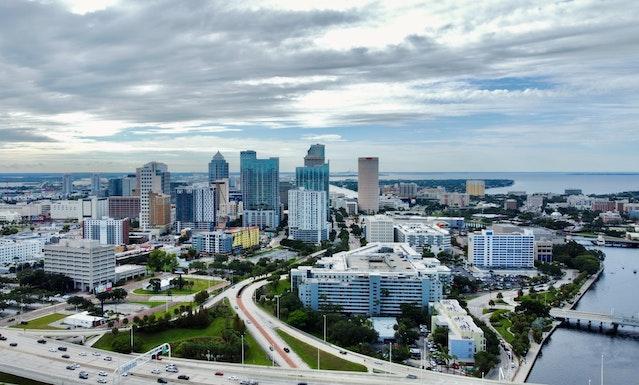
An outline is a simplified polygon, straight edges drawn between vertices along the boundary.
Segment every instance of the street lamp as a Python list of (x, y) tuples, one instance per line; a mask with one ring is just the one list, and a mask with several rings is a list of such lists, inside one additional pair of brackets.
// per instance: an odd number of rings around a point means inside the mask
[(326, 316), (327, 315), (323, 314), (323, 338), (325, 343), (326, 341)]
[(242, 334), (241, 337), (241, 363), (244, 364), (244, 334)]

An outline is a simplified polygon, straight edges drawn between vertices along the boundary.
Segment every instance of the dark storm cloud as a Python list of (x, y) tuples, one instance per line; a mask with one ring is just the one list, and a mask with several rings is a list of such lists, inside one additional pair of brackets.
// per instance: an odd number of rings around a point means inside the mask
[(25, 128), (0, 128), (0, 145), (9, 143), (26, 142), (55, 142), (56, 140), (44, 135), (35, 132), (31, 129)]

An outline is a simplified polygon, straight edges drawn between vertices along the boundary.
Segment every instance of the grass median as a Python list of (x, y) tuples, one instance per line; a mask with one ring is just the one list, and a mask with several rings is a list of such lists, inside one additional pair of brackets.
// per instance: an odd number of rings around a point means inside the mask
[[(317, 355), (318, 349), (304, 342), (303, 342), (278, 328), (277, 333), (298, 356), (312, 369), (317, 369)], [(353, 371), (360, 372), (367, 372), (367, 368), (363, 365), (351, 362), (321, 350), (319, 351), (320, 359), (320, 369), (325, 370)]]
[(204, 290), (208, 290), (209, 287), (214, 287), (223, 281), (218, 280), (214, 280), (198, 279), (189, 278), (184, 280), (186, 281), (193, 282), (193, 286), (186, 288), (180, 289), (174, 288), (167, 290), (156, 292), (152, 290), (144, 289), (136, 289), (132, 292), (135, 294), (142, 295), (166, 295), (170, 291), (172, 295), (185, 295), (194, 294), (200, 291)]
[(12, 328), (27, 329), (54, 330), (58, 330), (62, 328), (49, 326), (49, 324), (60, 320), (68, 316), (68, 315), (58, 313), (54, 313), (45, 316), (34, 319), (29, 321), (25, 324), (20, 324), (12, 326)]

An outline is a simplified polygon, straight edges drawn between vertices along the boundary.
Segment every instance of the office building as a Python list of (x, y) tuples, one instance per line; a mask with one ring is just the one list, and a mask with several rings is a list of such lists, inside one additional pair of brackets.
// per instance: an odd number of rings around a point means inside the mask
[(139, 218), (140, 212), (140, 196), (112, 196), (108, 198), (108, 217), (116, 219), (122, 219), (126, 218), (135, 219)]
[(62, 186), (62, 194), (65, 198), (66, 197), (70, 196), (73, 192), (73, 180), (71, 175), (69, 174), (65, 174), (63, 175)]
[(220, 180), (225, 179), (229, 179), (229, 167), (228, 163), (220, 152), (218, 151), (213, 157), (208, 166), (209, 183)]
[(149, 222), (148, 224), (150, 228), (171, 226), (171, 197), (170, 195), (151, 192), (148, 193), (149, 205)]
[(394, 242), (394, 225), (393, 220), (391, 217), (384, 215), (376, 215), (372, 216), (366, 216), (364, 219), (365, 233), (366, 239), (368, 243), (380, 242), (385, 243), (390, 243)]
[(463, 208), (468, 207), (470, 200), (469, 194), (465, 193), (446, 192), (438, 193), (439, 204), (450, 207)]
[(395, 242), (407, 243), (419, 252), (422, 252), (426, 248), (436, 254), (443, 251), (447, 251), (451, 249), (451, 237), (449, 231), (434, 225), (429, 225), (422, 223), (403, 223), (394, 225), (394, 230)]
[(4, 238), (0, 238), (0, 264), (7, 265), (19, 263), (23, 263), (27, 261), (41, 260), (43, 256), (42, 250), (45, 243), (43, 239), (26, 239)]
[(83, 221), (83, 239), (96, 240), (102, 245), (127, 245), (129, 242), (129, 221), (127, 218), (123, 219), (103, 218), (101, 219), (87, 219)]
[(518, 201), (515, 199), (506, 199), (504, 202), (504, 209), (507, 210), (517, 210), (518, 208)]
[(123, 194), (122, 184), (123, 180), (122, 178), (113, 178), (108, 180), (108, 186), (107, 190), (108, 194), (109, 197), (114, 196), (122, 196)]
[(553, 242), (549, 240), (535, 240), (535, 260), (548, 263), (552, 262), (553, 258)]
[(205, 230), (209, 231), (215, 228), (217, 215), (216, 208), (216, 187), (184, 187), (176, 189), (176, 217), (175, 219), (178, 232), (184, 228), (191, 228), (197, 230)]
[(442, 327), (448, 330), (448, 354), (456, 357), (456, 360), (468, 363), (474, 362), (474, 357), (476, 353), (486, 350), (486, 343), (483, 330), (476, 325), (473, 320), (463, 308), (459, 304), (457, 300), (451, 299), (437, 301), (433, 307), (435, 315), (431, 317), (432, 332)]
[[(140, 227), (143, 231), (147, 231), (153, 227), (151, 219), (151, 202), (150, 193), (161, 194), (170, 194), (170, 175), (166, 164), (157, 162), (149, 162), (142, 167), (137, 169), (136, 175), (137, 179), (137, 184), (136, 189), (139, 193), (140, 199)], [(156, 217), (155, 219), (160, 219)]]
[(325, 146), (321, 144), (313, 144), (309, 149), (306, 156), (304, 158), (304, 166), (308, 167), (324, 165), (325, 161)]
[(603, 212), (614, 211), (617, 209), (617, 205), (615, 201), (611, 201), (606, 199), (594, 199), (591, 205), (591, 210), (594, 211), (599, 211)]
[(116, 258), (114, 252), (113, 247), (108, 245), (101, 245), (98, 241), (82, 239), (83, 240), (67, 239), (63, 239), (58, 243), (44, 246), (44, 270), (49, 273), (55, 273), (65, 275), (73, 280), (75, 288), (85, 291), (92, 291), (100, 286), (104, 286), (115, 281), (115, 274)]
[(443, 283), (439, 276), (450, 275), (450, 270), (444, 267), (439, 268), (428, 268), (421, 260), (421, 255), (407, 244), (397, 243), (372, 243), (360, 248), (321, 258), (314, 266), (301, 266), (291, 270), (291, 287), (305, 306), (316, 310), (325, 305), (338, 305), (342, 312), (353, 314), (382, 315), (397, 315), (401, 314), (400, 305), (404, 303), (413, 303), (426, 308), (430, 302), (442, 300)]
[[(219, 226), (223, 226), (232, 215), (231, 211), (232, 211), (230, 204), (230, 194), (229, 179), (220, 179), (215, 181), (211, 182), (211, 187), (215, 192), (215, 206), (216, 218), (215, 223)], [(235, 216), (232, 218), (235, 219)]]
[(327, 220), (327, 196), (325, 191), (306, 190), (302, 187), (288, 191), (289, 196), (288, 200), (289, 204), (288, 217), (289, 239), (301, 241), (309, 243), (318, 244), (328, 239), (329, 228), (329, 224)]
[(96, 196), (100, 196), (101, 194), (101, 182), (100, 175), (96, 173), (93, 173), (91, 177), (91, 194)]
[(225, 254), (238, 253), (259, 246), (259, 241), (260, 235), (258, 227), (242, 227), (240, 228), (231, 228), (222, 230), (198, 232), (193, 234), (192, 242), (194, 247), (199, 253), (208, 254)]
[(358, 159), (358, 203), (360, 211), (370, 214), (376, 214), (379, 210), (379, 159), (376, 157), (362, 157)]
[(250, 226), (257, 226), (263, 229), (274, 229), (278, 227), (280, 222), (279, 175), (279, 158), (258, 159), (255, 151), (241, 151), (240, 158), (241, 184), (243, 208), (243, 224), (245, 227)]
[(535, 236), (531, 230), (525, 229), (510, 225), (494, 225), (492, 229), (472, 233), (468, 235), (468, 253), (469, 263), (478, 267), (485, 268), (534, 268)]
[(485, 184), (484, 180), (467, 180), (466, 183), (466, 192), (469, 196), (476, 197), (484, 197), (485, 195)]
[(400, 197), (406, 199), (413, 199), (417, 197), (417, 193), (418, 185), (415, 183), (408, 183), (400, 182), (398, 188)]
[(85, 218), (90, 218), (97, 219), (108, 215), (108, 202), (106, 198), (98, 198), (94, 196), (89, 198), (74, 200), (63, 200), (51, 202), (49, 214), (52, 220), (75, 220), (80, 221)]
[(280, 181), (279, 183), (279, 187), (280, 203), (283, 209), (286, 210), (288, 209), (288, 191), (292, 189), (295, 189), (296, 187), (295, 183), (291, 181)]
[(130, 196), (139, 195), (139, 191), (137, 191), (137, 178), (135, 174), (130, 174), (121, 178), (122, 192), (121, 196)]

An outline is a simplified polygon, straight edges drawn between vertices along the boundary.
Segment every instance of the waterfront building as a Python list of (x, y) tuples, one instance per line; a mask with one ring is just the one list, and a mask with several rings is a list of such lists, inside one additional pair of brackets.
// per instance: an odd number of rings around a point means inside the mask
[(96, 240), (102, 245), (127, 245), (129, 242), (129, 218), (121, 219), (103, 218), (101, 219), (85, 219), (83, 222), (83, 239)]
[(409, 199), (413, 199), (417, 197), (417, 192), (418, 186), (417, 184), (412, 182), (408, 183), (400, 182), (399, 185), (399, 196), (402, 198)]
[(470, 363), (474, 362), (474, 357), (476, 353), (486, 350), (486, 343), (483, 330), (476, 325), (472, 318), (468, 314), (460, 305), (457, 300), (451, 299), (437, 301), (433, 307), (435, 315), (431, 317), (432, 321), (431, 323), (433, 332), (439, 328), (445, 328), (448, 332), (448, 354), (455, 356), (458, 361)]
[(289, 195), (288, 200), (289, 204), (288, 217), (289, 239), (302, 241), (309, 243), (318, 244), (328, 239), (329, 227), (327, 209), (328, 208), (326, 191), (307, 190), (301, 186), (300, 188), (289, 190)]
[(137, 178), (135, 174), (130, 174), (126, 176), (121, 178), (122, 182), (121, 181), (122, 189), (122, 196), (130, 196), (139, 195), (139, 191), (135, 190), (137, 189)]
[(466, 192), (469, 196), (476, 197), (484, 197), (485, 195), (485, 181), (483, 180), (467, 180), (466, 183)]
[(118, 219), (131, 218), (129, 219), (139, 218), (140, 212), (140, 196), (112, 196), (108, 198), (108, 216), (111, 218)]
[(99, 286), (106, 285), (115, 281), (115, 274), (116, 258), (112, 246), (102, 245), (97, 241), (91, 240), (62, 239), (59, 243), (44, 246), (44, 270), (49, 273), (63, 274), (73, 280), (75, 288), (86, 291), (92, 291)]
[(69, 174), (65, 174), (63, 175), (62, 186), (62, 194), (65, 198), (66, 197), (70, 196), (73, 192), (73, 180), (71, 175)]
[(209, 183), (220, 180), (225, 179), (229, 179), (229, 165), (221, 153), (218, 151), (213, 157), (208, 166), (208, 177)]
[[(142, 167), (137, 169), (136, 175), (137, 179), (137, 185), (136, 190), (139, 191), (140, 201), (140, 227), (143, 231), (147, 231), (153, 227), (151, 219), (151, 203), (150, 194), (170, 194), (170, 175), (167, 164), (157, 162), (149, 162)], [(157, 216), (155, 219), (159, 219)]]
[(279, 226), (280, 220), (279, 175), (279, 158), (258, 159), (255, 151), (241, 151), (240, 158), (241, 184), (243, 208), (243, 226), (257, 226), (261, 228), (275, 229)]
[(184, 228), (191, 228), (195, 230), (214, 230), (217, 217), (216, 203), (217, 195), (216, 188), (212, 186), (207, 187), (182, 187), (176, 189), (176, 207), (175, 220), (178, 232)]
[(443, 192), (438, 194), (439, 204), (450, 207), (463, 208), (468, 207), (470, 201), (468, 193)]
[(305, 306), (317, 310), (326, 305), (338, 305), (342, 312), (351, 314), (382, 315), (401, 315), (400, 305), (404, 303), (412, 303), (426, 308), (429, 303), (442, 299), (443, 285), (440, 275), (450, 275), (450, 270), (425, 267), (420, 255), (406, 243), (372, 243), (360, 248), (335, 254), (329, 257), (323, 257), (313, 266), (301, 266), (291, 270), (291, 287)]
[(304, 166), (309, 167), (315, 166), (319, 166), (325, 164), (325, 146), (321, 144), (313, 144), (309, 149), (306, 156), (304, 158)]
[(379, 210), (379, 197), (380, 193), (379, 184), (379, 159), (376, 157), (362, 157), (358, 159), (358, 206), (361, 211), (368, 214), (376, 214)]
[(394, 234), (395, 242), (407, 243), (421, 253), (425, 247), (428, 247), (432, 252), (436, 254), (443, 251), (447, 251), (451, 249), (451, 237), (449, 231), (434, 225), (429, 225), (422, 223), (403, 223), (394, 225)]
[(468, 255), (469, 263), (475, 266), (483, 268), (534, 268), (534, 249), (535, 235), (531, 230), (525, 229), (510, 225), (494, 225), (491, 229), (473, 233), (468, 235)]
[(390, 243), (394, 242), (394, 223), (392, 218), (382, 214), (364, 217), (365, 236), (368, 243), (380, 242), (385, 243)]

